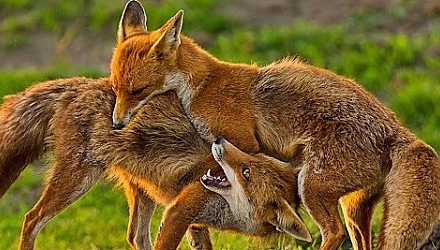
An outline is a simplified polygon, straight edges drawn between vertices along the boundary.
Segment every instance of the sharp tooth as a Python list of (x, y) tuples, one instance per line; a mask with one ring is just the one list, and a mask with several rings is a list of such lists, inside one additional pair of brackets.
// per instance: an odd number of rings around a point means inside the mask
[(222, 180), (222, 182), (226, 182), (226, 178), (222, 178), (221, 182)]
[(208, 176), (204, 175), (202, 176), (202, 180), (206, 180), (208, 178), (206, 177)]
[(209, 169), (206, 174), (207, 176), (211, 176), (211, 169)]

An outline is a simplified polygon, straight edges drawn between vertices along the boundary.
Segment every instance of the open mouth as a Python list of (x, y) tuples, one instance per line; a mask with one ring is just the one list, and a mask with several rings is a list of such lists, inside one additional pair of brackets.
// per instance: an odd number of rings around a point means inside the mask
[(213, 175), (212, 176), (211, 169), (210, 169), (201, 177), (201, 181), (204, 186), (209, 189), (211, 186), (211, 188), (215, 188), (222, 189), (231, 187), (231, 185), (230, 183), (224, 174), (224, 173)]

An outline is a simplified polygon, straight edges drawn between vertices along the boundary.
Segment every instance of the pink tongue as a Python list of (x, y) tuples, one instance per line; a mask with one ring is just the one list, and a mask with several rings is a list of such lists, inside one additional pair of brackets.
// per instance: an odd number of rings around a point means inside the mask
[(230, 183), (228, 182), (221, 182), (217, 184), (220, 186), (225, 187), (229, 187), (230, 185)]

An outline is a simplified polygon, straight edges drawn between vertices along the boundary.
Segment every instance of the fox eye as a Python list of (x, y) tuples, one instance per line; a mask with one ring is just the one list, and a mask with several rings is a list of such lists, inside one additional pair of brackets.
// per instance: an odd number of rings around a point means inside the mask
[(242, 167), (242, 174), (245, 179), (248, 180), (250, 179), (250, 169), (246, 167)]
[(147, 87), (142, 87), (142, 88), (132, 91), (133, 96), (134, 95), (138, 95), (142, 93)]

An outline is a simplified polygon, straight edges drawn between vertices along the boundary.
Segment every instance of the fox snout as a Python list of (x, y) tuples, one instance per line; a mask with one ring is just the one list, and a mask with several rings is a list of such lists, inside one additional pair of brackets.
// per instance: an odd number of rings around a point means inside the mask
[(140, 98), (135, 98), (127, 94), (124, 91), (120, 90), (115, 92), (116, 96), (116, 101), (113, 109), (112, 118), (113, 127), (116, 129), (121, 129), (125, 127), (135, 115), (140, 108), (142, 107), (145, 102)]
[(113, 128), (117, 129), (121, 129), (125, 127), (127, 125), (131, 118), (132, 112), (129, 110), (124, 112), (119, 108), (117, 104), (116, 105), (114, 108), (112, 116)]
[(119, 130), (125, 127), (125, 124), (121, 123), (113, 123), (113, 128), (117, 129), (118, 130)]
[(122, 119), (115, 115), (115, 110), (114, 110), (112, 118), (113, 124), (113, 128), (118, 129), (118, 130), (123, 128), (127, 125), (130, 118), (129, 117), (127, 118), (123, 117)]
[(218, 136), (214, 142), (216, 144), (222, 144), (225, 140), (223, 136)]
[(223, 146), (223, 144), (225, 141), (225, 140), (222, 136), (218, 136), (212, 145), (211, 150), (212, 150), (212, 154), (215, 160), (218, 162), (222, 160), (225, 150)]

